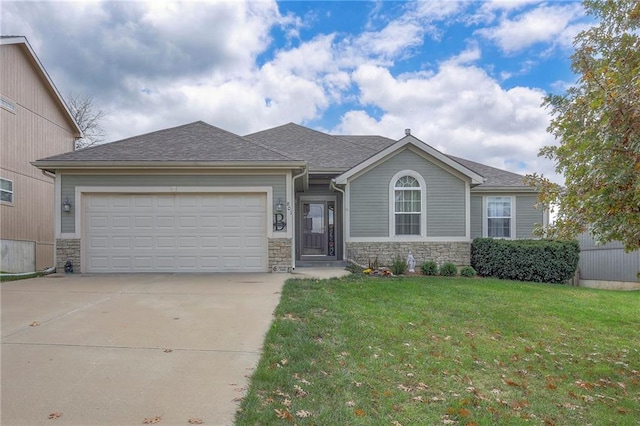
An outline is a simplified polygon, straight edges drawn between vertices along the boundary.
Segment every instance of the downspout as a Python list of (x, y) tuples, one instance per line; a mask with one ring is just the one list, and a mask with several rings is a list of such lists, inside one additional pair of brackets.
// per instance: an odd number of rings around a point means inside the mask
[(292, 192), (291, 197), (292, 217), (293, 221), (292, 236), (291, 262), (292, 268), (292, 273), (295, 269), (296, 261), (296, 242), (297, 236), (295, 231), (296, 219), (296, 202), (295, 195), (296, 191), (295, 187), (295, 183), (297, 179), (307, 174), (309, 172), (306, 166), (302, 172), (292, 177)]
[(346, 233), (345, 222), (346, 218), (345, 209), (345, 201), (346, 203), (345, 195), (345, 191), (337, 187), (333, 178), (330, 182), (330, 188), (339, 192), (342, 194), (342, 199), (341, 226), (342, 240), (343, 250), (342, 255), (343, 253), (343, 259), (346, 263), (347, 260), (346, 251)]

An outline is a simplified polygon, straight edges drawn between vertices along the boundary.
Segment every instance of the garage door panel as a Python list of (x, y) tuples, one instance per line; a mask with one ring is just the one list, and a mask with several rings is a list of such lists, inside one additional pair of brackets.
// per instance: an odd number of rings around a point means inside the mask
[(112, 216), (111, 219), (111, 225), (112, 229), (123, 229), (128, 230), (131, 226), (131, 218), (128, 216)]
[(87, 272), (203, 272), (266, 271), (266, 194), (226, 194), (156, 194), (118, 195), (114, 194), (90, 195), (84, 204), (86, 209), (85, 250)]

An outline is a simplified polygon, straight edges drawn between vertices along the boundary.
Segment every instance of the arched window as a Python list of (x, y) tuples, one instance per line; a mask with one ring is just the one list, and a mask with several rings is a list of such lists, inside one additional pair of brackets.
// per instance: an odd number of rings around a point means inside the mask
[(393, 189), (394, 208), (394, 227), (396, 236), (411, 235), (416, 235), (418, 236), (422, 234), (422, 207), (423, 203), (422, 196), (422, 188), (420, 182), (414, 177), (410, 175), (403, 175), (395, 181)]

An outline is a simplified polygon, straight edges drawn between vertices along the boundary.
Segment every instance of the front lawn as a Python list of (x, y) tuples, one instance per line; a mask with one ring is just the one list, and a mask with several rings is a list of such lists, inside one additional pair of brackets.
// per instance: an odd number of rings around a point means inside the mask
[(266, 337), (264, 352), (236, 418), (237, 425), (297, 424), (302, 425), (406, 425), (454, 424), (469, 425), (518, 424), (569, 425), (637, 425), (640, 418), (640, 292), (614, 292), (544, 284), (530, 284), (500, 280), (433, 277), (377, 278), (357, 276), (331, 280), (290, 280), (285, 284), (274, 322)]

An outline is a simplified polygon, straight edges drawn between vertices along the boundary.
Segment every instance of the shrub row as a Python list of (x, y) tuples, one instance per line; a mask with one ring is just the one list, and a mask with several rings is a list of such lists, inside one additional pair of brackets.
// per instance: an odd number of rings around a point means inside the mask
[(507, 279), (538, 282), (561, 283), (571, 279), (575, 273), (579, 258), (579, 246), (577, 241), (541, 240), (508, 240), (484, 238), (476, 238), (471, 244), (471, 266), (477, 271), (478, 275)]

